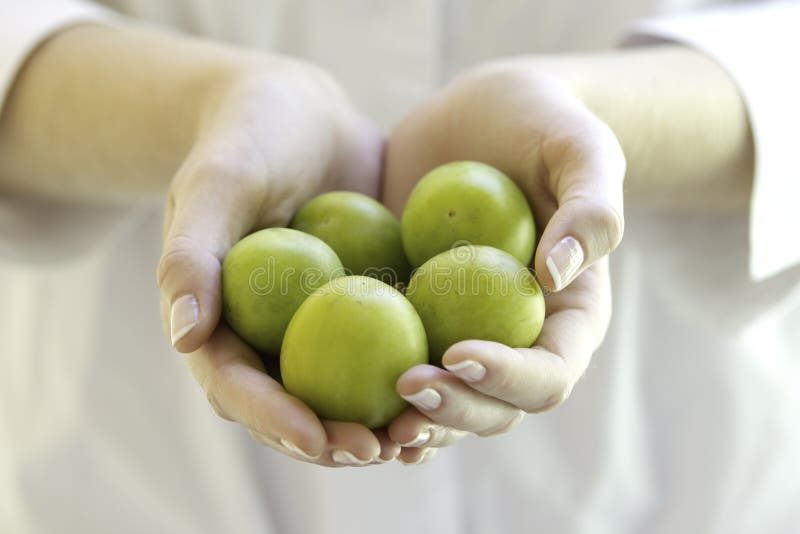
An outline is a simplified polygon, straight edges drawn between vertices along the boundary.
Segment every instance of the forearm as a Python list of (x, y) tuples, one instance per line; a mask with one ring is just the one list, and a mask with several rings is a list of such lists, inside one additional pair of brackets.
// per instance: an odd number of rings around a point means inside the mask
[(199, 130), (203, 111), (220, 87), (242, 60), (242, 52), (202, 41), (143, 28), (122, 28), (85, 25), (70, 28), (52, 37), (35, 51), (18, 75), (0, 118), (0, 188), (47, 195), (95, 197), (163, 189), (187, 152)]
[(528, 59), (532, 67), (550, 72), (566, 81), (592, 111), (608, 124), (619, 139), (627, 159), (626, 193), (628, 197), (671, 206), (709, 204), (723, 207), (742, 206), (748, 200), (753, 171), (753, 148), (746, 109), (735, 84), (717, 64), (698, 52), (679, 46), (660, 46), (647, 48), (618, 50), (607, 53)]

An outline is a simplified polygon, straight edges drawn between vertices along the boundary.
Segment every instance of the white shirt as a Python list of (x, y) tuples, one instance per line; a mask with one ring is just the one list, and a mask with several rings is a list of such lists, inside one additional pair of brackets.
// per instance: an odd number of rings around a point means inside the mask
[[(769, 58), (785, 70), (800, 46), (791, 28), (800, 26), (797, 3), (759, 4), (751, 9), (644, 21), (634, 25), (634, 33), (678, 40), (700, 48), (722, 63), (738, 82), (751, 113), (759, 158), (751, 213), (681, 216), (648, 213), (628, 205), (625, 241), (613, 258), (615, 316), (607, 340), (567, 404), (550, 413), (529, 417), (508, 436), (472, 439), (445, 450), (426, 466), (331, 470), (302, 464), (255, 444), (241, 428), (218, 419), (161, 332), (154, 272), (160, 248), (160, 207), (82, 207), (51, 205), (4, 196), (0, 206), (0, 533), (205, 533), (428, 532), (461, 534), (490, 532), (627, 533), (789, 533), (797, 530), (800, 493), (800, 279), (797, 210), (789, 206), (800, 181), (796, 156), (783, 140), (798, 122), (796, 76), (770, 67)], [(159, 2), (155, 0), (117, 0), (108, 4), (134, 16), (240, 44), (302, 56), (323, 65), (341, 81), (361, 109), (387, 128), (410, 106), (462, 68), (482, 59), (514, 53), (590, 49), (614, 45), (637, 18), (688, 9), (698, 2), (629, 1), (602, 3), (508, 0), (498, 2), (313, 0)], [(17, 3), (0, 0), (0, 88), (8, 87), (23, 58), (45, 36), (68, 23), (106, 17), (90, 5), (58, 0)]]

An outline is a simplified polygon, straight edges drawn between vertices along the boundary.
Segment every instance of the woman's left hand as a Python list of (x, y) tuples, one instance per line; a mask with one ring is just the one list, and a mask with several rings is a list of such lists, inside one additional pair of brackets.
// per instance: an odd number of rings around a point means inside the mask
[(413, 367), (397, 381), (397, 391), (414, 405), (389, 426), (389, 436), (407, 447), (441, 447), (452, 443), (471, 432), (485, 437), (507, 431), (520, 422), (524, 414), (545, 411), (564, 402), (581, 376), (608, 329), (611, 311), (610, 281), (607, 257), (622, 237), (622, 186), (626, 162), (619, 144), (611, 129), (585, 107), (578, 95), (563, 81), (522, 61), (484, 66), (464, 74), (413, 110), (394, 131), (388, 144), (383, 200), (398, 214), (416, 181), (432, 168), (454, 160), (475, 160), (490, 164), (513, 178), (528, 197), (541, 235), (533, 264), (542, 285), (553, 293), (546, 297), (546, 317), (541, 334), (532, 348), (511, 348), (497, 343), (475, 340), (463, 341), (450, 347), (443, 357), (444, 369), (428, 365)]

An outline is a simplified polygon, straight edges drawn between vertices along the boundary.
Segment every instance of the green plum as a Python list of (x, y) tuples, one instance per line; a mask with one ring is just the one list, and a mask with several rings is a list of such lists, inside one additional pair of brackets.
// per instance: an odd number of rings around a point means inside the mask
[(411, 270), (403, 249), (399, 221), (387, 208), (377, 201), (363, 194), (345, 191), (334, 191), (317, 196), (301, 207), (290, 223), (290, 227), (313, 235), (323, 240), (336, 252), (345, 268), (353, 274), (371, 276), (392, 285), (398, 282), (407, 282)]
[(412, 265), (417, 267), (437, 254), (463, 243), (492, 246), (507, 252), (526, 265), (530, 263), (535, 246), (536, 232), (533, 216), (525, 196), (513, 181), (500, 171), (488, 165), (472, 161), (457, 161), (440, 166), (427, 173), (412, 190), (403, 212), (401, 221), (402, 239), (406, 254)]
[(280, 367), (284, 386), (288, 392), (302, 400), (323, 419), (358, 422), (372, 429), (385, 426), (402, 412), (408, 404), (395, 392), (395, 384), (400, 375), (411, 367), (428, 362), (428, 349), (423, 324), (409, 301), (396, 289), (373, 278), (361, 276), (346, 276), (331, 281), (311, 295), (299, 308), (290, 322), (281, 348)]
[(334, 251), (319, 238), (294, 230), (283, 228), (269, 228), (248, 235), (232, 247), (225, 258), (222, 267), (222, 290), (224, 318), (237, 334), (258, 351), (274, 355), (279, 353), (284, 333), (294, 313), (307, 296), (333, 278), (345, 275), (343, 267)]
[(427, 334), (431, 362), (440, 366), (443, 353), (454, 343), (469, 339), (496, 341), (512, 347), (530, 347), (540, 333), (545, 317), (545, 304), (542, 290), (531, 272), (513, 256), (494, 247), (469, 245), (457, 247), (436, 255), (416, 270), (405, 293), (421, 318)]

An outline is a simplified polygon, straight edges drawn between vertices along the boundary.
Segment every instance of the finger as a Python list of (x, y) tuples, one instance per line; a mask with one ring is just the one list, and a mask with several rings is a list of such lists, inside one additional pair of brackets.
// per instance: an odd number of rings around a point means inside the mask
[(171, 342), (180, 352), (190, 352), (197, 349), (211, 335), (219, 320), (221, 309), (221, 263), (230, 246), (252, 228), (256, 214), (247, 210), (256, 203), (247, 195), (252, 195), (242, 184), (247, 182), (240, 176), (236, 176), (238, 165), (203, 160), (210, 150), (197, 148), (198, 156), (190, 156), (171, 186), (164, 227), (164, 243), (157, 274), (162, 300), (162, 311)]
[(381, 445), (377, 437), (366, 427), (358, 423), (331, 421), (324, 421), (323, 424), (328, 437), (329, 459), (334, 465), (343, 466), (364, 466), (370, 464), (380, 456), (381, 450)]
[(391, 423), (388, 429), (389, 435), (393, 441), (403, 447), (425, 448), (430, 447), (443, 447), (453, 445), (470, 434), (465, 431), (436, 424), (420, 412), (416, 408), (410, 407)]
[(224, 325), (220, 325), (205, 344), (198, 350), (188, 355), (187, 362), (193, 375), (205, 392), (212, 406), (219, 413), (225, 417), (238, 422), (274, 443), (278, 443), (304, 459), (313, 460), (327, 450), (327, 438), (325, 429), (313, 411), (298, 399), (290, 395), (273, 379), (266, 374), (257, 354)]
[(466, 385), (452, 373), (430, 365), (418, 365), (405, 373), (397, 380), (397, 392), (434, 422), (440, 425), (475, 433), (484, 436), (503, 432), (510, 428), (520, 420), (522, 414), (518, 408), (498, 399), (487, 396)]
[[(473, 388), (487, 395), (502, 399), (528, 413), (540, 412), (553, 407), (564, 400), (571, 389), (571, 377), (563, 358), (539, 347), (528, 349), (514, 349), (499, 343), (476, 340), (470, 340), (455, 344), (446, 352), (443, 361), (446, 368), (461, 378)], [(483, 375), (478, 380), (474, 378)]]
[[(360, 436), (366, 440), (378, 439), (382, 448), (385, 444), (386, 457), (378, 456), (371, 462), (350, 459), (354, 456), (351, 452), (344, 462), (334, 460), (333, 453), (344, 450), (342, 444), (329, 444), (328, 450), (317, 458), (310, 458), (293, 448), (286, 446), (279, 441), (252, 430), (247, 430), (258, 443), (269, 447), (295, 459), (309, 463), (329, 467), (358, 466), (371, 465), (388, 462), (395, 459), (401, 451), (400, 445), (390, 442), (384, 430), (382, 438), (368, 432)], [(350, 434), (350, 430), (345, 428), (331, 429), (329, 423), (339, 424), (335, 422), (322, 423), (331, 434)], [(359, 436), (354, 435), (350, 435), (346, 440), (357, 441)], [(364, 446), (362, 440), (361, 449)], [(338, 458), (342, 454), (337, 454)], [(383, 456), (383, 447), (381, 452)]]
[(392, 440), (391, 439), (386, 429), (380, 429), (375, 431), (374, 432), (375, 436), (379, 441), (381, 449), (379, 456), (375, 461), (375, 463), (384, 463), (392, 461), (397, 458), (397, 457), (401, 451), (401, 446)]
[(625, 170), (625, 159), (617, 139), (607, 126), (585, 109), (567, 111), (559, 122), (559, 126), (547, 135), (542, 145), (542, 157), (549, 174), (549, 189), (556, 199), (557, 208), (545, 226), (536, 252), (534, 265), (541, 282), (549, 291), (559, 291), (571, 283), (583, 270), (611, 252), (620, 242), (623, 232), (623, 181)]
[(443, 365), (477, 391), (503, 400), (529, 413), (544, 411), (560, 404), (568, 397), (577, 381), (588, 367), (592, 354), (602, 341), (610, 316), (610, 294), (606, 259), (586, 271), (566, 290), (548, 297), (548, 314), (535, 347), (529, 348), (511, 348), (495, 342), (472, 340), (460, 342), (449, 348), (443, 356)]
[(397, 459), (404, 465), (417, 465), (425, 463), (431, 459), (436, 455), (437, 449), (431, 448), (403, 448)]

